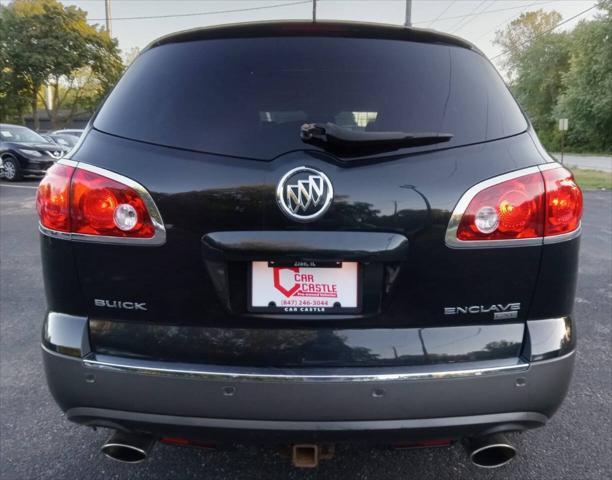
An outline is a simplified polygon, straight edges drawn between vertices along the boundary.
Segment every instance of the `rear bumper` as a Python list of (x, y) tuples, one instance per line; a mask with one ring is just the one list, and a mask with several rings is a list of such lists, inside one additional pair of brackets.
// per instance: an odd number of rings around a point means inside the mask
[(114, 429), (145, 432), (159, 438), (167, 436), (192, 439), (214, 444), (232, 443), (251, 444), (277, 444), (338, 442), (349, 443), (390, 443), (429, 439), (459, 439), (499, 432), (520, 431), (543, 426), (548, 419), (545, 415), (534, 412), (515, 412), (472, 416), (394, 420), (344, 421), (306, 421), (222, 419), (165, 415), (81, 407), (68, 410), (66, 414), (68, 419), (76, 423), (106, 427)]
[(244, 371), (210, 369), (169, 368), (167, 363), (154, 368), (137, 361), (110, 357), (98, 358), (90, 354), (87, 360), (55, 352), (43, 347), (44, 364), (51, 392), (70, 420), (83, 424), (147, 432), (157, 436), (178, 435), (213, 441), (270, 442), (383, 440), (387, 441), (423, 438), (456, 438), (495, 432), (523, 430), (544, 425), (561, 403), (568, 389), (574, 362), (574, 352), (556, 358), (528, 364), (517, 363), (496, 367), (475, 361), (467, 368), (449, 370), (381, 369), (351, 369), (351, 376), (338, 369), (318, 376), (296, 370), (285, 372), (274, 371), (266, 377)]

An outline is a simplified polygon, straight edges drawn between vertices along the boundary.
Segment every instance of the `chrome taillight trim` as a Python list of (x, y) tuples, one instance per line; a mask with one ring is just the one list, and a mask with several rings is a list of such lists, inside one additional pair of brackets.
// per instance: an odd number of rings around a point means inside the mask
[(582, 232), (582, 227), (580, 222), (578, 226), (575, 230), (565, 233), (552, 236), (543, 237), (543, 244), (554, 244), (563, 242), (571, 240), (580, 236)]
[(69, 166), (76, 168), (79, 163), (79, 162), (66, 158), (62, 158), (56, 163)]
[(39, 223), (39, 231), (43, 234), (55, 238), (83, 242), (122, 245), (156, 246), (163, 245), (166, 241), (166, 232), (163, 220), (159, 211), (153, 199), (144, 186), (129, 178), (109, 170), (85, 163), (63, 158), (56, 163), (92, 172), (116, 181), (133, 189), (137, 192), (145, 204), (154, 227), (155, 231), (153, 237), (145, 238), (116, 237), (112, 236), (94, 235), (56, 231), (45, 227)]
[(551, 162), (544, 164), (538, 165), (539, 170), (542, 172), (550, 170), (559, 168), (564, 167), (563, 165), (555, 161), (556, 162)]
[(462, 218), (470, 203), (477, 194), (486, 189), (509, 180), (532, 174), (563, 167), (557, 161), (536, 166), (529, 167), (488, 179), (473, 186), (464, 193), (455, 207), (451, 215), (445, 236), (445, 243), (447, 247), (455, 249), (480, 248), (501, 248), (535, 246), (540, 246), (544, 244), (549, 244), (571, 240), (581, 235), (581, 224), (574, 231), (554, 236), (538, 237), (522, 239), (490, 240), (481, 240), (465, 241), (457, 239), (457, 231)]

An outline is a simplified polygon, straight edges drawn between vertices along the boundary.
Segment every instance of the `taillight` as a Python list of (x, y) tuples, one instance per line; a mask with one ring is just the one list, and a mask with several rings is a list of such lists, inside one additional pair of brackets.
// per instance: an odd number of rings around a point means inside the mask
[(44, 233), (52, 234), (58, 232), (67, 233), (72, 239), (84, 241), (104, 241), (108, 243), (145, 243), (160, 244), (165, 241), (165, 231), (158, 211), (148, 192), (141, 186), (132, 180), (99, 168), (80, 163), (77, 167), (64, 164), (56, 164), (48, 172), (38, 188), (37, 203), (41, 227)]
[(582, 192), (575, 182), (572, 174), (563, 168), (557, 168), (542, 172), (544, 178), (546, 193), (546, 219), (544, 236), (553, 236), (573, 232), (579, 227), (582, 214), (583, 202)]
[(453, 213), (447, 232), (446, 243), (450, 246), (458, 247), (479, 246), (534, 245), (542, 243), (544, 237), (550, 237), (577, 231), (580, 225), (582, 210), (582, 195), (570, 172), (560, 166), (551, 168), (532, 167), (523, 171), (504, 175), (484, 182), (471, 188), (462, 198)]
[(51, 230), (62, 232), (69, 232), (71, 227), (70, 220), (70, 181), (75, 168), (61, 164), (56, 164), (49, 168), (45, 176), (40, 183), (38, 188), (36, 202), (40, 225)]
[(539, 172), (510, 180), (484, 189), (473, 198), (463, 216), (457, 232), (457, 238), (464, 241), (475, 240), (497, 240), (541, 237), (543, 232), (543, 210), (542, 206), (544, 190), (541, 174)]
[(72, 232), (81, 234), (126, 237), (152, 238), (155, 233), (155, 229), (143, 200), (137, 191), (119, 182), (96, 173), (84, 170), (77, 169), (72, 179), (71, 213), (72, 223)]

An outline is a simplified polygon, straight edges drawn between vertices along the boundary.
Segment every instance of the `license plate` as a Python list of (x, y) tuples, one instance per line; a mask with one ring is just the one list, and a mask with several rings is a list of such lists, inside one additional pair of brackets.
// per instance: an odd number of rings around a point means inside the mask
[[(358, 262), (332, 262), (311, 266), (312, 262), (296, 262), (292, 264), (280, 265), (273, 262), (253, 262), (251, 280), (251, 300), (250, 309), (254, 311), (267, 311), (293, 313), (345, 313), (349, 311), (357, 311), (359, 306), (358, 291)], [(310, 266), (301, 266), (305, 263)]]

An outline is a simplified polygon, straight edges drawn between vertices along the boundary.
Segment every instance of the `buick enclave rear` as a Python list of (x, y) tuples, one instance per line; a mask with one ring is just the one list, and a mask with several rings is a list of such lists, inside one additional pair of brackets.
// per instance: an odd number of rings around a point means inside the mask
[(70, 421), (117, 431), (103, 448), (109, 456), (131, 462), (143, 459), (154, 441), (201, 444), (261, 442), (292, 445), (296, 465), (311, 466), (330, 455), (333, 443), (359, 440), (432, 446), (463, 439), (477, 465), (500, 466), (516, 453), (500, 434), (543, 426), (560, 406), (570, 383), (576, 342), (572, 312), (577, 271), (582, 196), (571, 175), (544, 151), (527, 119), (491, 64), (474, 46), (458, 38), (426, 30), (363, 24), (282, 22), (218, 27), (173, 34), (152, 43), (133, 63), (89, 125), (78, 147), (47, 172), (37, 196), (48, 312), (43, 331), (44, 364), (51, 393)]

